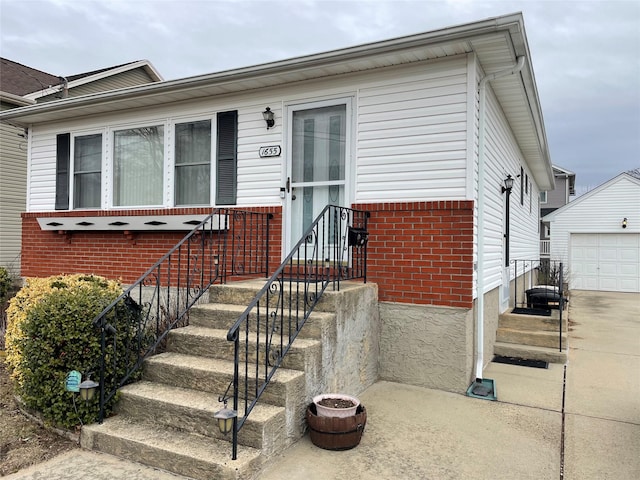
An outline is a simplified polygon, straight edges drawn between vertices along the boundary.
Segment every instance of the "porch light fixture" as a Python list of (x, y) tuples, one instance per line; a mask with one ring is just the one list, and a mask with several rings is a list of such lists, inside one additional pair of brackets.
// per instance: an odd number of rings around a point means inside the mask
[(627, 217), (623, 218), (622, 223), (622, 227), (623, 229), (627, 228), (627, 218), (625, 218)]
[(227, 408), (227, 399), (224, 402), (224, 408), (220, 410), (213, 415), (216, 420), (220, 431), (223, 435), (226, 435), (232, 431), (234, 423), (234, 419), (238, 417), (237, 411)]
[(90, 373), (87, 377), (87, 379), (80, 383), (78, 388), (79, 388), (80, 397), (86, 402), (90, 401), (94, 398), (96, 390), (99, 385), (100, 384), (90, 379)]
[(504, 180), (504, 185), (502, 188), (502, 193), (508, 192), (510, 194), (514, 184), (514, 178), (509, 174)]
[(510, 197), (511, 193), (514, 183), (514, 179), (509, 173), (503, 182), (502, 191), (503, 195), (506, 191), (505, 212), (505, 223), (504, 244), (505, 252), (504, 250), (505, 267), (509, 267), (510, 249), (509, 251), (510, 233)]
[(267, 129), (271, 128), (273, 127), (275, 123), (275, 119), (274, 118), (275, 116), (273, 111), (271, 111), (270, 107), (266, 107), (265, 111), (262, 112), (263, 117), (267, 125)]

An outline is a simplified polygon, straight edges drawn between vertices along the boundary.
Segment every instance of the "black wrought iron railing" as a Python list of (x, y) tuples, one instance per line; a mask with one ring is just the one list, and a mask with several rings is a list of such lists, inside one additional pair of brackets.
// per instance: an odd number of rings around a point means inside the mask
[(92, 321), (101, 330), (100, 391), (100, 404), (99, 421), (103, 422), (106, 404), (112, 401), (118, 389), (138, 376), (143, 360), (162, 349), (167, 335), (173, 328), (188, 324), (188, 311), (214, 283), (226, 283), (228, 276), (247, 275), (268, 275), (269, 230), (270, 214), (232, 209), (216, 209), (148, 270)]
[(565, 274), (562, 262), (543, 258), (534, 260), (514, 260), (510, 262), (514, 265), (515, 273), (514, 289), (515, 307), (512, 313), (522, 313), (550, 315), (552, 310), (557, 310), (559, 318), (558, 324), (559, 342), (559, 349), (562, 353), (563, 314), (566, 307)]
[(326, 207), (304, 233), (301, 238), (228, 332), (227, 339), (234, 342), (234, 377), (229, 388), (218, 401), (225, 401), (233, 396), (233, 409), (239, 414), (234, 418), (232, 445), (232, 459), (237, 459), (238, 433), (279, 367), (305, 323), (328, 287), (339, 290), (341, 280), (361, 279), (366, 282), (367, 264), (367, 228), (368, 212), (330, 205)]

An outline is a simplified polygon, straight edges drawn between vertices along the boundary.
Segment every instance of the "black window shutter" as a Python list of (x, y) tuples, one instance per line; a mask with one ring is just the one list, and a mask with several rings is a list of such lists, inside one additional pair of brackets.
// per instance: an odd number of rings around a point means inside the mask
[(67, 210), (69, 207), (69, 179), (70, 157), (70, 133), (57, 135), (56, 164), (56, 187), (55, 210)]
[(217, 153), (216, 186), (216, 205), (235, 205), (237, 198), (237, 132), (238, 128), (237, 123), (237, 111), (217, 113)]

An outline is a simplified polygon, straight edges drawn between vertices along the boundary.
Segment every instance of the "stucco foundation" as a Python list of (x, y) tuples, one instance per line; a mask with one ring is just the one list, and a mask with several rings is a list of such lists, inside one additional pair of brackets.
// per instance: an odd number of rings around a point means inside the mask
[(380, 302), (379, 306), (381, 326), (380, 341), (380, 378), (384, 380), (455, 392), (464, 392), (468, 386), (473, 364), (474, 340), (473, 309)]

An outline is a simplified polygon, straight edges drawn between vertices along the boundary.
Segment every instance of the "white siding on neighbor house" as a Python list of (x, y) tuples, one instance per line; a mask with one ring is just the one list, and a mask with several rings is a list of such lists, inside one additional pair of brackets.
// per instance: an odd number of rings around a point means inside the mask
[[(217, 111), (239, 110), (237, 206), (281, 205), (280, 190), (285, 181), (286, 138), (284, 106), (320, 100), (354, 98), (356, 129), (354, 164), (358, 175), (355, 181), (355, 202), (420, 201), (468, 198), (467, 149), (467, 55), (453, 59), (439, 60), (404, 67), (388, 68), (279, 87), (259, 92), (246, 93), (222, 98), (217, 97), (144, 109), (37, 126), (33, 130), (34, 146), (31, 170), (31, 186), (28, 207), (30, 211), (53, 211), (55, 200), (55, 167), (56, 133), (88, 131), (109, 127), (109, 131), (134, 125), (171, 124), (182, 119), (214, 118)], [(283, 148), (281, 157), (259, 158), (259, 146), (279, 145)], [(275, 114), (275, 126), (267, 130), (261, 113), (268, 105)], [(171, 180), (166, 178), (165, 206), (172, 206)], [(108, 178), (103, 181), (104, 187), (103, 198), (110, 198)], [(167, 172), (172, 170), (172, 152), (168, 149)], [(107, 174), (111, 151), (106, 151), (107, 161), (103, 171)]]
[(21, 246), (21, 212), (25, 211), (26, 197), (27, 157), (27, 140), (21, 136), (25, 130), (6, 124), (0, 124), (0, 131), (0, 266), (7, 267), (15, 271), (19, 270), (19, 258)]
[[(533, 180), (513, 134), (491, 88), (487, 89), (486, 143), (485, 184), (486, 189), (484, 233), (485, 237), (485, 283), (487, 292), (502, 284), (502, 272), (505, 260), (504, 248), (505, 219), (507, 195), (501, 191), (504, 179), (510, 174), (515, 179), (510, 198), (510, 260), (531, 260), (539, 258), (537, 195), (539, 191)], [(520, 167), (531, 183), (529, 190), (524, 197), (524, 206), (520, 202)], [(516, 274), (511, 264), (511, 278)]]
[[(137, 69), (126, 71), (116, 75), (112, 75), (104, 78), (73, 87), (68, 90), (68, 97), (74, 97), (134, 86), (141, 85), (153, 82), (146, 71), (142, 67)], [(38, 99), (38, 103), (56, 100), (62, 98), (62, 93), (58, 92)]]
[[(595, 234), (635, 234), (640, 233), (640, 185), (635, 181), (623, 175), (576, 199), (563, 208), (551, 214), (551, 224), (550, 247), (552, 259), (562, 261), (566, 266), (567, 275), (571, 276), (570, 253), (570, 238), (572, 234), (590, 233)], [(627, 229), (622, 229), (622, 219), (627, 217)]]
[(465, 56), (452, 61), (437, 62), (412, 73), (407, 73), (383, 84), (361, 87), (358, 96), (357, 132), (357, 176), (356, 201), (362, 202), (467, 199), (467, 61)]

